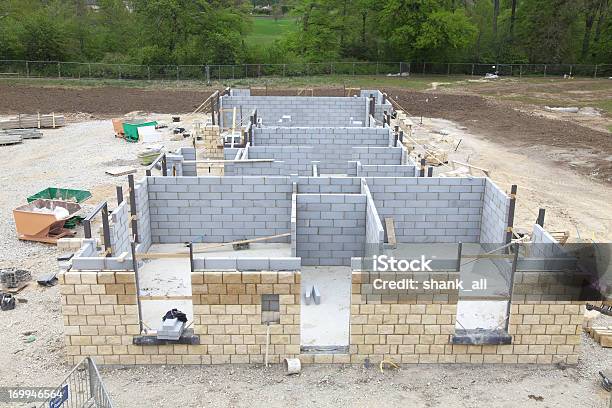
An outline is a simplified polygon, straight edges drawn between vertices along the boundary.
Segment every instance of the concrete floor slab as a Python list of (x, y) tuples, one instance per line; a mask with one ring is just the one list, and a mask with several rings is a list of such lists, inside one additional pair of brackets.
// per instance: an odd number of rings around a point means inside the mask
[[(300, 320), (301, 324), (301, 347), (344, 347), (349, 346), (350, 322), (351, 284), (351, 269), (347, 267), (304, 267), (301, 272), (302, 303)], [(304, 301), (304, 293), (311, 290), (314, 284), (319, 291), (321, 299), (318, 305), (313, 301), (307, 306)]]

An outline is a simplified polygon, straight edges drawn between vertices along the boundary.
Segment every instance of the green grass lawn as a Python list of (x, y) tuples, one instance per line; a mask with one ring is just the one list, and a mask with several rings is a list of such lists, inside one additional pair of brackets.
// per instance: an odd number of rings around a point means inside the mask
[(292, 17), (282, 17), (275, 21), (273, 17), (263, 17), (255, 16), (251, 17), (252, 23), (252, 32), (247, 35), (245, 42), (249, 45), (256, 45), (263, 46), (271, 44), (273, 41), (281, 38), (287, 34), (296, 31), (296, 19)]

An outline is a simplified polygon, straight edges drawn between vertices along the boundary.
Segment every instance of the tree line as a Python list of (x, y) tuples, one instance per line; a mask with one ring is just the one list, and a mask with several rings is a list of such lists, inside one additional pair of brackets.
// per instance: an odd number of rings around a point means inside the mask
[(0, 59), (15, 59), (146, 64), (144, 65), (186, 64), (280, 63), (329, 61), (333, 60), (538, 63), (612, 63), (612, 0), (287, 0), (281, 4), (295, 18), (296, 30), (271, 44), (247, 45), (244, 40), (251, 30), (250, 14), (254, 3), (241, 0), (0, 0)]

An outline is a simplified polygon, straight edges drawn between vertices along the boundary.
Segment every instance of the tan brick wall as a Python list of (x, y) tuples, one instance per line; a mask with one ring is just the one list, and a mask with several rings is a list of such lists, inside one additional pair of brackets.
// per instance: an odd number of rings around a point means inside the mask
[(262, 363), (265, 355), (267, 325), (261, 323), (261, 294), (278, 294), (280, 306), (280, 324), (270, 324), (269, 362), (278, 363), (284, 358), (298, 355), (300, 347), (300, 276), (299, 272), (262, 272), (192, 272), (192, 282), (195, 328), (202, 344), (207, 346), (207, 363)]
[[(366, 286), (361, 285), (364, 278), (359, 272), (353, 272), (353, 293), (351, 309), (351, 363), (362, 363), (367, 357), (372, 361), (379, 361), (386, 357), (402, 363), (536, 363), (547, 364), (561, 362), (577, 364), (584, 305), (574, 302), (534, 300), (527, 303), (515, 300), (512, 305), (509, 332), (513, 337), (512, 345), (452, 345), (451, 337), (455, 330), (457, 304), (446, 302), (436, 295), (428, 299), (417, 297), (406, 298), (405, 303), (385, 303), (387, 299), (361, 293)], [(457, 298), (452, 294), (448, 298), (452, 303)]]
[(192, 283), (194, 314), (194, 332), (200, 336), (200, 345), (183, 345), (139, 346), (133, 345), (133, 336), (139, 334), (138, 316), (134, 272), (66, 272), (59, 275), (65, 331), (66, 354), (70, 363), (76, 363), (84, 356), (92, 356), (98, 364), (203, 364), (263, 362), (266, 349), (266, 326), (261, 321), (261, 294), (278, 294), (280, 306), (280, 324), (270, 325), (269, 362), (279, 362), (282, 358), (299, 354), (299, 318), (300, 274), (291, 272), (193, 272)]
[(139, 334), (138, 315), (134, 276), (132, 272), (80, 272), (70, 271), (59, 274), (65, 332), (66, 352), (70, 363), (75, 363), (84, 356), (92, 356), (99, 364), (190, 364), (263, 363), (266, 346), (266, 327), (261, 320), (261, 294), (279, 294), (280, 324), (270, 325), (270, 362), (277, 363), (286, 357), (299, 356), (303, 363), (361, 363), (367, 358), (375, 363), (387, 356), (400, 363), (577, 363), (580, 342), (580, 333), (585, 305), (568, 302), (536, 300), (512, 302), (509, 332), (514, 337), (511, 345), (490, 345), (472, 346), (451, 344), (457, 314), (456, 295), (449, 293), (442, 297), (393, 298), (362, 293), (362, 275), (358, 272), (353, 273), (349, 355), (300, 355), (300, 272), (193, 272), (192, 278), (194, 317), (193, 331), (200, 336), (200, 345), (134, 346), (132, 337)]

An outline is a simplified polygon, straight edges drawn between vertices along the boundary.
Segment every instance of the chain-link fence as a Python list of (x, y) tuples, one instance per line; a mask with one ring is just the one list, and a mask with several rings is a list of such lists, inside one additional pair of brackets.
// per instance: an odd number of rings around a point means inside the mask
[(417, 75), (430, 76), (434, 75), (449, 76), (483, 76), (488, 73), (496, 73), (502, 76), (524, 77), (522, 76), (557, 77), (566, 75), (581, 77), (612, 77), (612, 64), (499, 64), (465, 63), (403, 62), (335, 62), (313, 63), (269, 64), (205, 65), (142, 65), (46, 61), (0, 60), (0, 78), (48, 78), (71, 79), (119, 79), (142, 80), (173, 80), (218, 81), (268, 77), (294, 77), (332, 75), (354, 76), (363, 75), (378, 75), (403, 77)]

